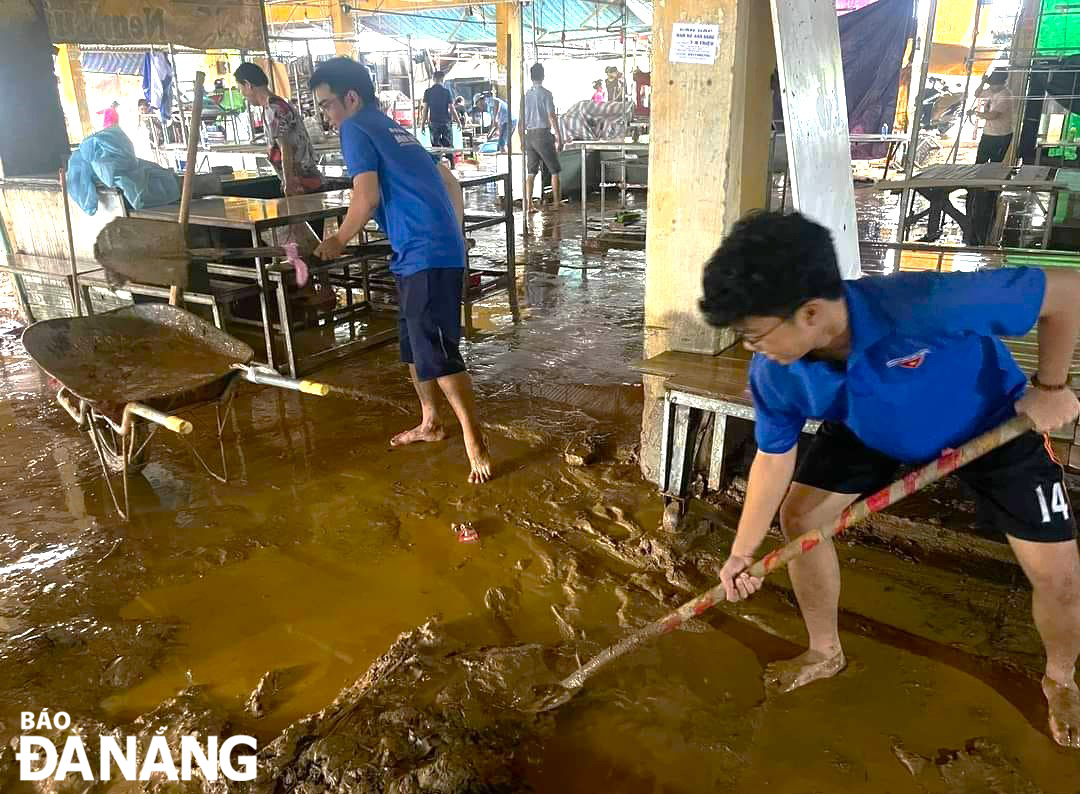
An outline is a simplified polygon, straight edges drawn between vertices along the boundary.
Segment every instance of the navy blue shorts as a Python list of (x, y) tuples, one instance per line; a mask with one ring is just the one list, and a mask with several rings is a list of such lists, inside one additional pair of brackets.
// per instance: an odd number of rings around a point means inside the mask
[(461, 332), (461, 311), (463, 280), (463, 268), (434, 268), (396, 279), (399, 297), (399, 343), (402, 363), (415, 364), (418, 380), (425, 381), (466, 371), (459, 347)]

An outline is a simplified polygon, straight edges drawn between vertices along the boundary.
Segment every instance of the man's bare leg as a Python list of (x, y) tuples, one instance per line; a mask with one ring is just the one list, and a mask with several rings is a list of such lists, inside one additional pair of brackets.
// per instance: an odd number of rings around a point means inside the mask
[(492, 464), (489, 452), (477, 417), (471, 379), (467, 371), (437, 378), (437, 383), (453, 409), (462, 428), (464, 441), (471, 469), (468, 479), (469, 483), (483, 483), (491, 478)]
[(1046, 651), (1047, 659), (1042, 688), (1048, 703), (1049, 727), (1053, 739), (1062, 746), (1080, 749), (1080, 695), (1075, 678), (1076, 661), (1080, 653), (1080, 555), (1075, 541), (1041, 543), (1017, 539), (1009, 535), (1008, 540), (1033, 588), (1033, 617)]
[(525, 196), (523, 208), (528, 212), (534, 212), (535, 208), (533, 202), (533, 191), (535, 180), (535, 174), (527, 174), (525, 184)]
[[(764, 677), (767, 689), (776, 692), (788, 692), (811, 682), (836, 675), (846, 664), (838, 632), (838, 604), (840, 589), (839, 563), (832, 541), (825, 541), (816, 548), (790, 562), (788, 570), (809, 636), (809, 649), (793, 659), (773, 663), (767, 666)], [(859, 495), (835, 493), (794, 482), (780, 510), (781, 527), (788, 540), (831, 521), (857, 499)]]
[(433, 442), (445, 439), (446, 435), (438, 413), (437, 398), (438, 390), (434, 381), (420, 381), (417, 376), (416, 367), (412, 364), (408, 364), (413, 385), (420, 401), (422, 415), (420, 424), (416, 427), (398, 434), (391, 439), (391, 446), (395, 447), (420, 442)]
[(551, 182), (553, 194), (554, 205), (557, 209), (561, 204), (561, 183), (559, 175), (551, 175)]

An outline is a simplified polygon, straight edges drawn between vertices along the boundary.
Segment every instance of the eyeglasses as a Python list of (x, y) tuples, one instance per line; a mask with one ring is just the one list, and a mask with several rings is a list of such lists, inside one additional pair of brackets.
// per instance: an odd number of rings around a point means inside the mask
[(760, 344), (771, 334), (790, 319), (790, 315), (781, 319), (769, 329), (763, 333), (753, 337), (749, 337), (742, 331), (733, 327), (736, 342), (742, 342), (745, 346), (755, 349), (759, 349)]

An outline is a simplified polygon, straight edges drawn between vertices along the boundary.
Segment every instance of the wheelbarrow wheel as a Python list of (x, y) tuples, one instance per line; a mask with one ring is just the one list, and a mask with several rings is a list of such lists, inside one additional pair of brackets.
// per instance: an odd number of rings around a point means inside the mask
[[(95, 418), (95, 428), (89, 431), (92, 443), (100, 452), (102, 461), (110, 474), (119, 474), (123, 472), (123, 438), (107, 423), (99, 418)], [(140, 473), (148, 461), (149, 446), (146, 442), (146, 428), (137, 422), (130, 431), (132, 436), (127, 443), (134, 442), (134, 454), (127, 467), (128, 475)]]

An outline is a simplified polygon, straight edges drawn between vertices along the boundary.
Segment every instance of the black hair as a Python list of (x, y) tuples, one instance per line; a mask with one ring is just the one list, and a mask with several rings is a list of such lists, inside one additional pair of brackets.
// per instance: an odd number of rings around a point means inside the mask
[(836, 299), (843, 296), (843, 287), (831, 234), (825, 227), (797, 213), (755, 212), (739, 220), (707, 263), (703, 277), (704, 296), (699, 305), (709, 325), (726, 327), (752, 316), (789, 317), (798, 307), (815, 298)]
[(309, 81), (309, 87), (314, 91), (319, 85), (326, 85), (339, 99), (344, 99), (348, 91), (356, 91), (365, 106), (373, 106), (377, 104), (375, 89), (368, 68), (355, 60), (344, 56), (339, 56), (325, 61), (316, 68)]
[(243, 62), (235, 71), (233, 76), (239, 82), (247, 82), (256, 87), (268, 87), (269, 83), (266, 73), (256, 64), (249, 62)]
[(545, 76), (545, 73), (543, 65), (539, 63), (534, 63), (530, 69), (530, 76), (533, 81), (542, 82)]
[(1008, 73), (1003, 69), (996, 69), (988, 76), (987, 81), (988, 85), (993, 86), (1002, 86), (1006, 84), (1008, 77)]
[(439, 70), (433, 73), (432, 77), (434, 81), (442, 81), (445, 77), (445, 71)]

